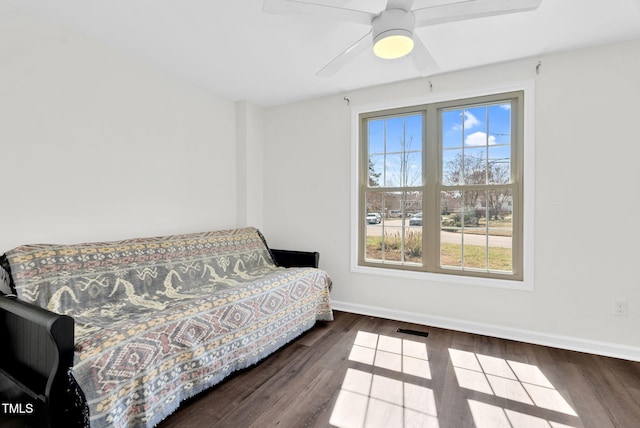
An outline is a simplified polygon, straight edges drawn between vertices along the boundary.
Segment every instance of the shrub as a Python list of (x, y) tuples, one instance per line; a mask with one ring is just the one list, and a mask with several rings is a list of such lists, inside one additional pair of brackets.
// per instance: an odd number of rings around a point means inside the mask
[(464, 226), (478, 226), (479, 220), (474, 211), (467, 211), (463, 213), (458, 213), (453, 216), (453, 227), (462, 227), (462, 219), (464, 216)]

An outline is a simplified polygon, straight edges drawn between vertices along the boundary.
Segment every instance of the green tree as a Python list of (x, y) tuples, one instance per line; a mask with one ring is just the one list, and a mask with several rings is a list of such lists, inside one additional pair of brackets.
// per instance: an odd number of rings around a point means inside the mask
[(379, 185), (379, 178), (380, 178), (382, 174), (380, 172), (376, 172), (374, 166), (374, 165), (370, 158), (368, 167), (369, 173), (369, 187), (378, 187)]

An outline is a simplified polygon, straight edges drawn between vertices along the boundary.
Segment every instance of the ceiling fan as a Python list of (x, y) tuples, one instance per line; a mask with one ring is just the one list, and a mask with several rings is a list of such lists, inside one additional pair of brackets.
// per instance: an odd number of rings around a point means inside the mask
[(432, 73), (438, 70), (437, 63), (420, 39), (414, 32), (414, 28), (470, 19), (535, 10), (543, 0), (428, 0), (429, 6), (412, 10), (414, 0), (387, 0), (386, 9), (377, 14), (366, 11), (343, 8), (325, 4), (294, 0), (264, 0), (264, 10), (269, 13), (323, 16), (329, 18), (369, 26), (371, 30), (315, 74), (322, 77), (330, 77), (364, 50), (372, 47), (375, 54), (379, 57), (387, 59), (399, 58), (409, 54), (417, 70), (424, 74)]

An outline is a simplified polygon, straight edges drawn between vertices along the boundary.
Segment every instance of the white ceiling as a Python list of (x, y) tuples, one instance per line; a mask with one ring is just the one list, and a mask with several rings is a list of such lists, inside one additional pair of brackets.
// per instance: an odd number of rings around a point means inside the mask
[[(389, 61), (381, 60), (367, 50), (331, 78), (316, 77), (315, 73), (370, 30), (365, 26), (334, 21), (322, 17), (273, 15), (262, 12), (262, 0), (8, 0), (0, 0), (0, 25), (17, 12), (36, 15), (97, 39), (180, 76), (231, 100), (247, 100), (262, 106), (269, 106), (386, 83), (420, 77), (408, 58)], [(572, 49), (640, 38), (640, 0), (544, 0), (537, 11), (418, 28), (416, 32), (439, 64), (439, 73)], [(378, 13), (385, 8), (386, 0), (306, 0)], [(415, 0), (414, 8), (424, 7), (435, 0)]]

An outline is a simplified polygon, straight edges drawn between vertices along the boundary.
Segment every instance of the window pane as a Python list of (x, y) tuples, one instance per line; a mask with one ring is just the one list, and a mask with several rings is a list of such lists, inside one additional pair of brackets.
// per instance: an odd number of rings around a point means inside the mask
[(403, 172), (404, 170), (405, 186), (418, 186), (422, 185), (422, 152), (406, 152), (403, 159), (404, 167)]
[(488, 221), (488, 234), (489, 238), (488, 245), (489, 249), (488, 262), (488, 270), (508, 271), (509, 272), (513, 271), (513, 217), (512, 192), (508, 189), (489, 191), (487, 203), (489, 216)]
[(496, 146), (489, 148), (488, 157), (488, 184), (506, 184), (511, 182), (511, 153), (509, 146)]
[(441, 193), (441, 225), (440, 238), (441, 242), (440, 255), (440, 266), (446, 267), (486, 269), (486, 225), (483, 229), (480, 223), (486, 211), (486, 203), (483, 191), (448, 191)]
[(367, 192), (365, 196), (366, 214), (364, 219), (366, 231), (365, 236), (365, 259), (379, 261), (383, 260), (382, 245), (382, 214), (384, 211), (384, 193), (378, 192)]
[(462, 184), (463, 170), (463, 150), (444, 150), (442, 154), (442, 184), (447, 185), (455, 185)]
[(398, 153), (402, 151), (405, 138), (404, 125), (405, 125), (403, 117), (396, 117), (394, 118), (389, 118), (385, 120), (385, 149), (387, 153)]
[(513, 270), (512, 249), (512, 236), (502, 236), (500, 231), (492, 231), (490, 228), (489, 243), (488, 269), (494, 271), (501, 271), (510, 272)]
[(464, 184), (485, 184), (486, 182), (487, 169), (486, 148), (466, 148), (464, 151), (463, 166), (464, 176), (463, 180)]
[(402, 185), (402, 179), (404, 171), (402, 168), (402, 154), (387, 154), (386, 158), (385, 167), (385, 186), (390, 187), (398, 187)]
[(368, 151), (369, 155), (374, 154), (379, 154), (384, 153), (384, 120), (370, 120), (368, 128)]
[(390, 154), (386, 155), (385, 184), (388, 187), (397, 187), (418, 186), (422, 184), (422, 161), (420, 152), (407, 152), (399, 154)]
[(464, 124), (465, 134), (474, 132), (478, 130), (486, 130), (486, 126), (487, 106), (480, 106), (478, 107), (473, 107), (464, 109), (464, 114), (465, 122)]
[(369, 177), (368, 182), (368, 187), (378, 187), (382, 184), (384, 169), (384, 155), (372, 155), (369, 157), (368, 174)]
[(403, 192), (403, 198), (402, 203), (404, 207), (405, 216), (402, 223), (402, 241), (403, 239), (401, 262), (407, 264), (422, 265), (422, 258), (423, 252), (422, 243), (423, 209), (422, 192)]
[(489, 107), (489, 112), (488, 125), (489, 133), (494, 139), (495, 144), (502, 144), (509, 145), (511, 142), (511, 103), (504, 103), (506, 104), (493, 105)]
[(420, 113), (416, 115), (406, 116), (405, 121), (405, 130), (406, 138), (405, 151), (422, 151), (423, 122), (423, 117)]
[(512, 206), (513, 199), (511, 189), (496, 189), (488, 192), (488, 212), (490, 221), (495, 223), (489, 223), (489, 227), (501, 227), (504, 221), (508, 221), (507, 227), (511, 230), (511, 221), (513, 210), (513, 204)]
[(486, 147), (488, 144), (488, 137), (486, 127), (486, 107), (478, 107), (474, 108), (466, 109), (464, 111), (465, 122), (464, 125), (464, 139), (465, 147)]
[(405, 212), (407, 217), (410, 217), (417, 213), (421, 213), (423, 210), (422, 192), (406, 192), (405, 205)]
[(461, 229), (463, 244), (463, 268), (468, 269), (474, 269), (487, 270), (487, 242), (486, 213), (486, 191), (475, 191), (467, 191), (463, 193), (463, 205), (464, 209), (461, 213)]
[(401, 171), (402, 171), (404, 182), (403, 186), (418, 186), (422, 185), (422, 163), (423, 143), (422, 139), (423, 133), (423, 115), (412, 115), (405, 118), (405, 142), (403, 150), (402, 165)]
[(441, 130), (442, 136), (442, 146), (444, 149), (453, 148), (458, 148), (463, 146), (463, 114), (462, 110), (451, 110), (447, 111), (443, 111), (442, 116)]
[(462, 235), (460, 232), (460, 215), (462, 203), (462, 194), (457, 191), (442, 191), (440, 200), (441, 206), (440, 255), (440, 265), (443, 267), (462, 267)]

